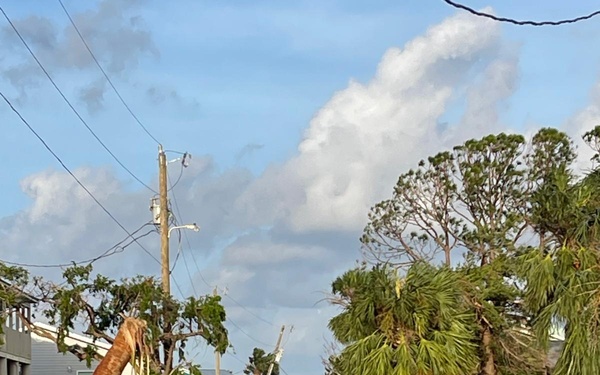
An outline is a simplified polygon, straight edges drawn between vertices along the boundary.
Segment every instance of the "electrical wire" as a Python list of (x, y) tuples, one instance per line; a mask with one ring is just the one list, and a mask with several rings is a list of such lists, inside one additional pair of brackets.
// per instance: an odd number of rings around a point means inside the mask
[[(181, 240), (181, 232), (182, 231), (178, 230), (178, 250), (173, 266), (170, 270), (171, 274), (175, 267), (180, 254), (183, 254), (184, 263), (188, 277), (190, 281), (191, 286), (195, 296), (199, 296), (196, 289), (195, 284), (191, 275), (187, 261), (183, 252)], [(179, 207), (177, 202), (176, 196), (173, 191), (171, 195), (174, 201), (176, 210), (173, 218), (177, 225), (177, 216), (181, 221), (181, 217)], [(167, 172), (167, 180), (172, 189), (175, 187), (171, 183), (169, 176)]]
[[(49, 264), (36, 264), (15, 262), (4, 260), (0, 260), (0, 263), (8, 264), (8, 265), (31, 268), (60, 268), (84, 264), (92, 264), (97, 261), (122, 252), (129, 246), (135, 242), (134, 239), (123, 245), (122, 244), (130, 238), (128, 237), (114, 245), (96, 257), (78, 261), (73, 261), (69, 263)], [(154, 229), (134, 238), (136, 240), (138, 240), (151, 234), (157, 231)], [(150, 223), (146, 223), (131, 234), (134, 235), (143, 229), (146, 225), (151, 225)]]
[[(195, 257), (191, 249), (191, 244), (187, 235), (187, 232), (184, 232), (184, 236), (186, 240), (188, 248), (189, 249), (198, 274), (200, 278), (209, 289), (213, 287), (211, 286), (203, 276)], [(251, 315), (263, 322), (271, 326), (275, 326), (273, 323), (261, 317), (250, 310), (244, 306), (239, 302), (232, 297), (227, 294), (224, 296), (233, 302)], [(175, 194), (171, 194), (173, 195), (176, 211), (176, 215), (180, 216), (179, 208)], [(189, 271), (187, 264), (186, 265), (186, 269)], [(185, 257), (185, 254), (182, 250), (182, 252)]]
[[(190, 250), (190, 254), (194, 263), (198, 274), (201, 279), (208, 288), (212, 290), (212, 286), (205, 279), (200, 271), (200, 268), (197, 262), (193, 252), (191, 250), (191, 243), (187, 234), (184, 230), (183, 235), (185, 239), (189, 250)], [(181, 220), (181, 211), (180, 211), (176, 195), (172, 191), (173, 200), (175, 207), (175, 217), (179, 217), (179, 220)], [(178, 153), (180, 152), (174, 151), (168, 151)], [(181, 153), (179, 154), (185, 155), (185, 153)], [(189, 276), (191, 280), (191, 273)], [(192, 285), (196, 284), (192, 282)]]
[[(235, 355), (235, 354), (228, 351), (227, 350), (227, 354), (228, 354), (233, 358), (237, 360), (239, 362), (245, 366), (248, 364), (242, 360)], [(243, 372), (243, 371), (244, 370), (240, 371)]]
[(557, 26), (566, 24), (570, 24), (590, 19), (596, 16), (600, 15), (600, 10), (590, 13), (590, 14), (570, 19), (566, 19), (557, 21), (540, 21), (520, 20), (516, 20), (511, 18), (499, 17), (492, 14), (477, 11), (463, 4), (450, 0), (441, 0), (443, 1), (452, 7), (466, 11), (476, 16), (487, 18), (495, 21), (509, 23), (522, 26), (526, 25), (531, 26)]
[[(179, 238), (179, 247), (177, 255), (171, 271), (172, 272), (179, 258), (180, 252), (183, 256), (186, 271), (195, 294), (197, 295), (194, 282), (189, 269), (186, 258), (181, 246), (181, 234), (178, 230)], [(191, 244), (186, 231), (182, 231), (185, 238), (193, 260), (197, 270), (198, 274), (203, 282), (210, 288), (212, 287), (203, 276), (193, 253), (191, 250)], [(274, 324), (254, 313), (226, 293), (225, 296), (251, 315), (263, 322), (272, 326), (274, 326)], [(174, 220), (182, 221), (181, 214), (176, 194), (172, 192), (173, 201), (175, 210)], [(227, 319), (243, 333), (250, 338), (264, 345), (270, 345), (261, 342), (251, 336), (239, 327), (235, 322), (231, 322), (231, 319)], [(170, 177), (167, 172), (167, 180), (170, 186), (170, 192), (176, 186), (171, 183)], [(180, 175), (180, 178), (183, 171), (183, 163)], [(188, 153), (182, 153), (183, 156)]]
[(288, 343), (291, 337), (291, 333), (292, 333), (294, 329), (294, 325), (291, 325), (289, 329), (288, 335), (286, 340), (281, 346), (282, 348), (285, 347)]
[(93, 52), (92, 51), (73, 19), (63, 3), (62, 0), (58, 0), (64, 12), (68, 18), (82, 42), (94, 61), (121, 102), (130, 114), (140, 127), (144, 130), (147, 135), (159, 145), (161, 144), (153, 134), (148, 130), (134, 113), (119, 92)]
[(171, 276), (171, 279), (175, 285), (176, 288), (180, 294), (183, 300), (187, 299), (183, 292), (182, 289), (175, 278)]
[[(200, 270), (200, 268), (192, 251), (191, 250), (191, 244), (187, 235), (187, 232), (184, 232), (183, 234), (187, 243), (188, 249), (190, 249), (190, 253), (198, 274), (201, 279), (210, 290), (212, 287), (203, 276)], [(254, 313), (232, 297), (227, 294), (224, 296), (243, 309), (245, 311), (261, 321), (271, 326), (275, 326), (273, 323), (265, 319)], [(181, 220), (181, 217), (178, 202), (175, 194), (172, 192), (173, 200), (175, 207), (175, 216)], [(186, 264), (186, 269), (190, 278), (190, 282), (194, 285), (189, 270), (187, 263)], [(183, 256), (185, 262), (185, 253), (182, 251)]]
[(169, 180), (170, 186), (170, 187), (167, 191), (167, 192), (171, 192), (177, 185), (180, 181), (182, 177), (184, 168), (184, 166), (185, 165), (181, 164), (180, 171), (178, 176), (176, 180), (172, 185)]
[(139, 178), (128, 168), (124, 165), (116, 155), (112, 152), (87, 123), (58, 86), (52, 77), (27, 43), (17, 28), (8, 16), (2, 7), (0, 5), (0, 11), (32, 57), (62, 98), (67, 104), (80, 121), (98, 142), (111, 156), (125, 171), (141, 184), (152, 192), (157, 193), (156, 191), (145, 183)]
[(252, 340), (266, 347), (270, 347), (274, 345), (270, 344), (269, 344), (259, 340), (255, 338), (248, 333), (244, 330), (230, 318), (228, 316), (227, 321), (228, 322), (230, 323), (236, 328), (243, 334)]
[[(174, 261), (173, 264), (170, 269), (170, 273), (172, 273), (175, 268), (180, 255), (182, 251), (181, 240), (181, 235), (180, 230), (182, 230), (178, 228), (177, 230), (178, 238), (178, 244), (177, 253)], [(174, 226), (178, 226), (178, 223), (175, 219), (174, 224)], [(190, 277), (192, 276), (190, 275), (189, 275)]]
[(257, 314), (254, 313), (250, 310), (237, 301), (227, 294), (225, 294), (226, 299), (227, 298), (243, 309), (243, 310), (247, 312), (256, 318), (267, 324), (271, 326), (275, 326), (272, 322), (268, 321)]
[[(269, 346), (270, 345), (255, 338), (249, 334), (244, 330), (236, 323), (229, 318), (226, 320), (231, 323), (235, 327), (242, 333), (249, 338), (254, 341), (262, 345)], [(176, 211), (174, 216), (180, 216), (180, 213), (175, 194), (172, 194), (175, 205)], [(248, 310), (232, 298), (232, 297), (228, 297), (233, 301), (249, 312), (256, 317), (267, 323), (272, 325), (272, 324), (254, 314)], [(186, 269), (188, 273), (193, 290), (194, 288), (194, 292), (197, 296), (194, 285), (193, 281), (190, 271), (186, 263)], [(198, 268), (198, 272), (201, 278), (210, 289), (211, 286), (202, 276)], [(189, 245), (189, 238), (188, 241), (188, 247)], [(184, 236), (186, 233), (184, 231)], [(175, 266), (174, 264), (173, 270)]]
[(138, 241), (133, 236), (123, 225), (94, 195), (75, 175), (66, 165), (62, 160), (52, 149), (13, 105), (1, 90), (0, 95), (14, 113), (18, 116), (21, 121), (34, 135), (52, 155), (59, 163), (77, 183), (94, 201), (128, 236), (128, 238), (132, 238), (137, 244), (141, 248), (160, 265), (160, 261)]

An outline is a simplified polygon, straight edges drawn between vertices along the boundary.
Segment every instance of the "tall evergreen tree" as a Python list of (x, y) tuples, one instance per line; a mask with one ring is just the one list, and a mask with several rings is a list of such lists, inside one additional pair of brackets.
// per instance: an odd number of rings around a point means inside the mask
[[(574, 159), (572, 143), (565, 134), (554, 129), (541, 129), (528, 144), (522, 136), (506, 134), (491, 135), (478, 140), (470, 140), (448, 152), (442, 152), (418, 163), (418, 167), (400, 175), (391, 198), (373, 206), (362, 240), (367, 258), (372, 261), (392, 265), (404, 275), (405, 283), (414, 267), (422, 267), (423, 262), (433, 264), (432, 274), (453, 273), (460, 282), (454, 288), (460, 295), (462, 305), (474, 320), (475, 328), (469, 341), (477, 350), (463, 353), (473, 357), (460, 359), (478, 364), (472, 372), (489, 375), (546, 373), (543, 351), (544, 347), (539, 345), (523, 302), (526, 282), (519, 262), (532, 245), (537, 246), (542, 239), (531, 237), (535, 232), (531, 219), (535, 203), (548, 177), (568, 167)], [(374, 355), (372, 342), (357, 334), (351, 343), (335, 333), (357, 328), (358, 320), (342, 322), (336, 317), (331, 322), (334, 333), (346, 346), (335, 360), (344, 375), (354, 374), (346, 361), (358, 364)], [(434, 361), (446, 362), (451, 358), (458, 359), (450, 352), (439, 351), (434, 359), (422, 363), (418, 374), (445, 374), (448, 369), (431, 366)], [(404, 358), (391, 361), (389, 369), (403, 373), (398, 364), (418, 358), (408, 350)], [(427, 322), (429, 331), (439, 336), (440, 328), (435, 320)], [(344, 316), (355, 308), (356, 301), (349, 300), (340, 316)], [(396, 301), (389, 299), (379, 308), (383, 311), (392, 310)], [(407, 314), (418, 315), (421, 307), (417, 304), (411, 304)], [(382, 348), (393, 344), (386, 335), (381, 342)], [(335, 285), (345, 279), (338, 279), (334, 284), (334, 294), (345, 289)], [(396, 326), (400, 331), (405, 326)]]

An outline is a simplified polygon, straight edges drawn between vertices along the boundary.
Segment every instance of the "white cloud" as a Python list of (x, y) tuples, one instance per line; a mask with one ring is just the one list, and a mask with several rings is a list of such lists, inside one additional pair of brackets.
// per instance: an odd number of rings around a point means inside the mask
[(265, 266), (287, 262), (308, 261), (310, 262), (323, 261), (328, 254), (328, 249), (318, 246), (304, 246), (287, 243), (271, 243), (254, 239), (240, 243), (236, 242), (224, 250), (223, 261), (227, 263), (233, 262), (247, 265), (251, 267), (261, 266)]
[(578, 148), (578, 170), (583, 171), (589, 170), (590, 165), (590, 160), (594, 155), (594, 151), (588, 146), (584, 142), (581, 137), (585, 133), (600, 125), (600, 80), (592, 89), (590, 93), (590, 102), (584, 107), (569, 118), (564, 125), (565, 130), (573, 139), (575, 144)]
[(315, 115), (298, 150), (298, 155), (282, 166), (270, 168), (237, 202), (252, 217), (260, 216), (275, 219), (284, 218), (290, 227), (297, 231), (342, 230), (357, 230), (364, 224), (369, 207), (391, 190), (395, 179), (406, 167), (419, 158), (438, 151), (445, 146), (437, 131), (437, 122), (461, 88), (471, 82), (472, 72), (479, 73), (481, 63), (485, 63), (481, 86), (470, 91), (467, 100), (467, 113), (452, 134), (444, 134), (444, 139), (453, 141), (493, 129), (497, 124), (497, 104), (511, 94), (515, 87), (517, 59), (503, 57), (498, 24), (489, 21), (459, 14), (428, 30), (426, 34), (406, 44), (405, 48), (391, 48), (383, 57), (375, 77), (366, 85), (351, 81), (348, 88), (339, 92)]

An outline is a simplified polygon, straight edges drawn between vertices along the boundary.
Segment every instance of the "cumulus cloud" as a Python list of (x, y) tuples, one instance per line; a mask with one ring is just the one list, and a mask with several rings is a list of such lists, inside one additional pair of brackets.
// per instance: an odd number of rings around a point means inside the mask
[[(449, 18), (401, 48), (392, 48), (384, 55), (374, 78), (367, 85), (352, 81), (347, 88), (335, 94), (313, 118), (303, 140), (298, 147), (298, 155), (282, 166), (270, 168), (237, 202), (252, 217), (259, 216), (285, 220), (296, 231), (329, 230), (357, 230), (364, 224), (369, 207), (390, 190), (397, 175), (418, 158), (437, 151), (444, 146), (444, 138), (454, 141), (494, 128), (497, 124), (497, 103), (510, 96), (515, 87), (517, 59), (506, 58), (502, 53), (499, 26), (489, 21), (462, 14)], [(452, 134), (438, 134), (438, 121), (464, 85), (470, 83), (473, 73), (481, 75), (482, 61), (484, 69), (480, 87), (470, 90), (467, 99), (467, 111), (462, 121), (451, 130)]]
[[(106, 216), (105, 212), (94, 203), (87, 194), (67, 173), (53, 170), (47, 170), (27, 177), (21, 183), (21, 188), (32, 200), (31, 205), (26, 209), (12, 216), (3, 218), (0, 224), (0, 236), (7, 249), (15, 249), (10, 253), (3, 255), (3, 259), (36, 264), (47, 264), (64, 263), (91, 258), (100, 254), (128, 235)], [(114, 175), (111, 170), (103, 169), (79, 168), (73, 172), (99, 201), (121, 222), (131, 231), (148, 221), (147, 204), (140, 194), (125, 192), (122, 184)], [(152, 260), (133, 244), (123, 255), (127, 261), (108, 268), (100, 267), (105, 271), (110, 270), (110, 275), (129, 274), (135, 270), (134, 263), (139, 262), (144, 265), (149, 265)], [(44, 270), (48, 276), (56, 277), (61, 270)], [(145, 242), (156, 255), (156, 246)]]
[(581, 137), (586, 132), (599, 125), (600, 113), (600, 82), (597, 82), (592, 89), (589, 96), (589, 103), (571, 116), (564, 125), (565, 131), (573, 138), (578, 149), (578, 168), (583, 171), (588, 170), (590, 164), (590, 160), (594, 155), (594, 151), (584, 143)]

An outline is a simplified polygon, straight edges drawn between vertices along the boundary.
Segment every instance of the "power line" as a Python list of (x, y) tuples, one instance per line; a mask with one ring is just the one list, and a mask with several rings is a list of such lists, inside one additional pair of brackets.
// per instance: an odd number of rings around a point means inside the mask
[(590, 19), (596, 16), (600, 15), (600, 10), (586, 15), (570, 19), (566, 19), (557, 21), (540, 21), (520, 20), (516, 20), (511, 18), (499, 17), (492, 14), (477, 11), (465, 5), (449, 0), (441, 0), (451, 6), (466, 11), (476, 16), (487, 18), (496, 21), (509, 23), (522, 26), (524, 25), (535, 26), (557, 26), (565, 24), (569, 24)]
[[(185, 295), (183, 293), (172, 272), (175, 267), (181, 251), (182, 253), (181, 238), (181, 234), (178, 230), (178, 238), (179, 236), (178, 245), (178, 252), (172, 268), (170, 269), (169, 274), (175, 285), (178, 290), (182, 296), (183, 299), (185, 299)], [(194, 296), (198, 296), (190, 271), (184, 256), (184, 262), (188, 275), (192, 289), (194, 293)], [(174, 186), (171, 182), (170, 177), (167, 172), (167, 181), (170, 186), (171, 191)], [(177, 227), (177, 217), (175, 214), (172, 219), (173, 221), (173, 225)], [(172, 193), (175, 203), (176, 201), (176, 196)], [(181, 174), (183, 171), (183, 163), (182, 168)], [(176, 211), (179, 212), (178, 206)], [(169, 190), (166, 191), (169, 192)]]
[[(187, 274), (195, 296), (197, 297), (198, 295), (197, 291), (195, 287), (195, 284), (191, 275), (185, 254), (186, 253), (183, 253), (181, 238), (182, 237), (180, 232), (178, 230), (178, 251), (173, 266), (170, 271), (172, 273), (176, 266), (180, 253), (182, 255)], [(180, 216), (178, 210), (177, 211), (175, 215)], [(174, 197), (174, 201), (175, 199), (175, 195), (173, 194), (171, 195)], [(177, 221), (175, 221), (175, 226), (177, 226)], [(170, 179), (168, 179), (168, 180), (170, 184)]]
[(175, 183), (171, 183), (169, 177), (169, 181), (170, 187), (167, 191), (167, 192), (171, 192), (180, 181), (182, 177), (183, 173), (183, 170), (185, 166), (182, 164), (180, 167), (180, 171)]
[(66, 165), (62, 160), (50, 147), (45, 141), (25, 119), (4, 94), (0, 90), (0, 95), (10, 108), (19, 118), (51, 154), (76, 182), (113, 221), (128, 235), (128, 238), (132, 238), (138, 245), (141, 248), (160, 265), (160, 261), (137, 240), (133, 236), (121, 223), (93, 194), (75, 175)]
[[(238, 361), (239, 362), (245, 366), (247, 365), (247, 363), (237, 357), (235, 354), (228, 351), (227, 354), (228, 354)], [(243, 370), (241, 371), (237, 371), (239, 372), (243, 372)]]
[[(125, 244), (121, 245), (130, 238), (128, 237), (114, 245), (96, 257), (78, 261), (73, 261), (69, 263), (49, 264), (36, 264), (15, 262), (3, 260), (0, 260), (0, 263), (8, 264), (8, 265), (31, 268), (59, 268), (85, 264), (92, 264), (101, 259), (123, 252), (127, 247), (135, 242), (135, 241), (147, 236), (156, 230), (151, 230), (137, 237)], [(148, 222), (132, 233), (132, 236), (142, 230), (145, 226), (150, 225)]]
[[(226, 297), (251, 315), (263, 322), (271, 326), (275, 326), (273, 323), (268, 321), (257, 314), (254, 313), (232, 297), (225, 293), (225, 297)], [(200, 270), (199, 266), (193, 253), (191, 250), (191, 244), (187, 235), (187, 231), (183, 233), (185, 238), (198, 274), (203, 282), (210, 288), (213, 288), (206, 280), (203, 276)], [(180, 218), (178, 219), (182, 222), (181, 214), (178, 203), (177, 198), (174, 192), (172, 192), (173, 199), (175, 206), (175, 216)], [(185, 264), (186, 270), (193, 287), (194, 285), (186, 260), (185, 255), (182, 248), (182, 252)], [(175, 185), (171, 185), (171, 190), (173, 189)], [(175, 261), (176, 262), (179, 255), (179, 252)], [(181, 246), (181, 236), (180, 241), (179, 246)], [(174, 264), (173, 268), (176, 266)]]
[[(140, 127), (144, 130), (147, 135), (159, 145), (161, 144), (156, 137), (152, 135), (135, 114), (126, 102), (98, 60), (86, 41), (70, 14), (61, 0), (58, 0), (63, 10), (85, 47), (88, 52), (121, 102)], [(139, 182), (155, 194), (159, 193), (150, 187), (139, 179), (130, 171), (105, 147), (105, 148), (125, 170), (135, 178)], [(185, 297), (180, 286), (177, 282), (175, 278), (171, 276), (172, 279), (177, 289), (183, 298)], [(104, 145), (88, 126), (84, 123), (84, 124), (102, 145)], [(44, 68), (40, 65), (42, 69)], [(78, 115), (82, 121), (81, 117)]]
[(237, 305), (250, 314), (256, 318), (269, 325), (274, 326), (275, 326), (272, 322), (268, 321), (257, 314), (254, 313), (250, 310), (234, 299), (227, 294), (225, 294), (225, 296)]
[(100, 70), (113, 90), (124, 106), (137, 123), (145, 132), (150, 138), (160, 145), (160, 143), (155, 136), (154, 137), (134, 113), (119, 92), (93, 52), (86, 41), (70, 14), (63, 3), (62, 0), (58, 0), (64, 12), (68, 18), (85, 47)]
[[(183, 222), (176, 194), (173, 190), (176, 185), (182, 176), (184, 165), (182, 161), (180, 172), (177, 180), (175, 184), (171, 183), (170, 177), (167, 173), (167, 180), (170, 186), (170, 189), (174, 204), (175, 212), (174, 219)], [(172, 273), (181, 252), (187, 273), (191, 284), (195, 294), (197, 294), (195, 287), (195, 283), (193, 281), (181, 243), (181, 233), (179, 233), (179, 246), (177, 255), (171, 271)], [(186, 232), (184, 230), (183, 234), (185, 238), (193, 260), (197, 270), (198, 274), (203, 282), (210, 288), (212, 287), (203, 276), (193, 253), (191, 250), (191, 244)], [(274, 324), (254, 313), (226, 293), (225, 296), (251, 315), (263, 322), (272, 326), (274, 326)], [(230, 322), (235, 326), (243, 333), (250, 338), (264, 345), (268, 345), (257, 340), (240, 328), (235, 322)], [(186, 153), (181, 153), (185, 157)]]
[[(193, 253), (191, 250), (191, 244), (187, 235), (187, 231), (184, 231), (183, 234), (191, 254), (194, 263), (201, 279), (209, 288), (213, 288), (204, 278), (200, 272), (200, 269)], [(174, 192), (172, 190), (171, 194), (173, 198), (173, 201), (175, 205), (175, 213), (174, 217), (181, 221), (182, 221), (181, 211), (180, 211), (177, 198)], [(195, 287), (188, 267), (186, 262), (186, 269), (190, 278), (190, 281), (195, 291)], [(171, 185), (171, 190), (173, 189), (174, 185)], [(170, 184), (170, 179), (168, 179), (168, 180)], [(184, 262), (185, 260), (185, 254), (184, 256)], [(184, 155), (184, 153), (181, 154)], [(181, 242), (180, 245), (181, 247)]]
[[(255, 338), (249, 334), (244, 330), (230, 318), (226, 319), (235, 327), (246, 336), (252, 340), (262, 345), (270, 346), (270, 344), (265, 343)], [(179, 207), (177, 202), (176, 195), (172, 193), (174, 204), (175, 202), (175, 217), (179, 216), (179, 220), (183, 220), (181, 218)], [(199, 274), (203, 282), (211, 289), (211, 285), (205, 280), (200, 272), (197, 262), (193, 256), (193, 252), (190, 251), (196, 265)], [(230, 299), (250, 313), (254, 316), (269, 324), (273, 325), (272, 324), (252, 313), (238, 302), (231, 297), (229, 297)], [(186, 269), (188, 272), (188, 278), (189, 276), (195, 293), (196, 293), (193, 281), (192, 281), (188, 266), (186, 265)], [(188, 238), (185, 231), (184, 234), (188, 243), (189, 248), (192, 249)]]
[(111, 156), (122, 168), (141, 184), (152, 192), (157, 193), (154, 189), (149, 186), (140, 179), (128, 168), (122, 163), (119, 159), (106, 145), (97, 135), (82, 117), (55, 82), (54, 80), (22, 36), (14, 24), (0, 5), (0, 10), (9, 24), (35, 61), (62, 98), (86, 128), (98, 142)]
[(272, 345), (259, 340), (255, 338), (248, 333), (244, 330), (237, 324), (229, 318), (227, 318), (227, 321), (233, 325), (235, 327), (243, 334), (255, 342), (265, 346), (266, 347), (271, 347)]

